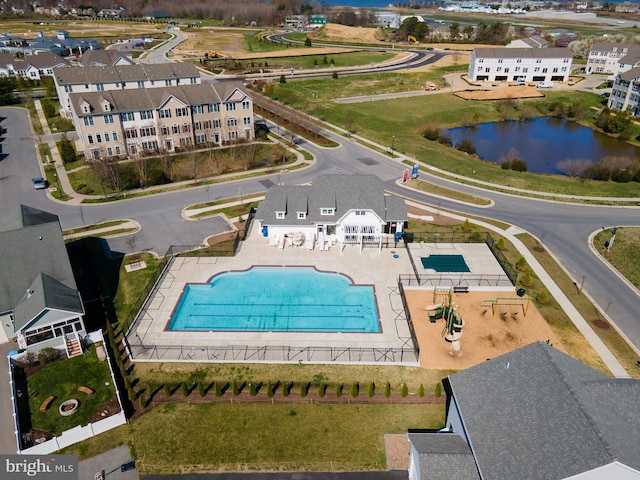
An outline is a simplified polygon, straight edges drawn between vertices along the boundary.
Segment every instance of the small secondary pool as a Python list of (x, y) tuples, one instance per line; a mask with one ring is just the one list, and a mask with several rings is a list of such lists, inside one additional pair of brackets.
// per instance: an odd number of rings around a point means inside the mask
[(470, 271), (462, 255), (455, 255), (433, 254), (426, 257), (421, 257), (421, 261), (424, 268), (434, 270), (439, 273), (470, 272)]
[(167, 330), (217, 331), (261, 331), (354, 332), (380, 332), (380, 324), (373, 286), (355, 285), (345, 275), (318, 271), (311, 267), (254, 267), (246, 271), (226, 272), (215, 276), (206, 284), (187, 284), (168, 324)]

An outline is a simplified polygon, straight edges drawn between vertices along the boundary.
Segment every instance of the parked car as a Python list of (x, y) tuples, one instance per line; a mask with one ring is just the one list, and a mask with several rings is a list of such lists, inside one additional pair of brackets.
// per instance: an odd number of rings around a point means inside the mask
[(47, 182), (43, 178), (39, 177), (32, 179), (33, 188), (37, 190), (47, 188)]
[(518, 86), (522, 86), (527, 84), (526, 79), (526, 77), (518, 77), (516, 82)]
[(536, 85), (536, 88), (541, 89), (549, 89), (553, 87), (553, 82), (551, 81), (542, 81)]
[(604, 92), (600, 94), (600, 97), (603, 98), (608, 98), (610, 97), (610, 93), (608, 92)]

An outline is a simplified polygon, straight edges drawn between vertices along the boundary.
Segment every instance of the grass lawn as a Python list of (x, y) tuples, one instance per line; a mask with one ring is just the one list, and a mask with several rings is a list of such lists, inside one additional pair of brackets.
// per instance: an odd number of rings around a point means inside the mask
[(614, 242), (608, 252), (605, 243), (610, 241), (613, 235), (611, 229), (599, 232), (594, 238), (593, 243), (600, 254), (608, 261), (626, 278), (636, 287), (640, 289), (640, 267), (637, 260), (640, 259), (640, 228), (636, 227), (618, 227)]
[[(31, 420), (33, 428), (48, 431), (59, 435), (63, 431), (75, 426), (88, 424), (94, 414), (103, 403), (115, 396), (115, 392), (107, 362), (98, 360), (93, 345), (88, 354), (82, 355), (66, 360), (57, 362), (29, 376), (27, 380)], [(58, 409), (62, 402), (73, 398), (79, 400), (79, 409), (72, 415), (64, 417), (59, 414)], [(40, 412), (39, 408), (44, 400), (52, 394), (56, 398), (46, 412)], [(92, 397), (78, 391), (78, 386), (85, 386), (93, 389), (95, 393)]]

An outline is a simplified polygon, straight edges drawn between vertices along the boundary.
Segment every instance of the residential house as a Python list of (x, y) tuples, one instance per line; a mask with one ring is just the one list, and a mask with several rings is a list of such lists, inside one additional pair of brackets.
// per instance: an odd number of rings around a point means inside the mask
[(117, 50), (97, 50), (89, 49), (77, 58), (78, 64), (83, 67), (93, 67), (97, 66), (104, 67), (112, 66), (133, 65), (135, 64), (130, 54), (123, 53)]
[(640, 67), (635, 67), (631, 69), (617, 74), (615, 78), (612, 90), (608, 101), (608, 105), (612, 110), (631, 111), (634, 116), (640, 116)]
[(632, 68), (640, 62), (640, 45), (608, 42), (594, 42), (590, 50), (585, 71), (587, 74), (598, 73), (611, 75), (612, 79), (616, 75)]
[(439, 479), (458, 480), (481, 479), (485, 480), (526, 479), (549, 480), (640, 479), (640, 430), (638, 422), (640, 415), (640, 380), (611, 378), (596, 370), (583, 364), (544, 342), (537, 342), (449, 376), (443, 382), (447, 395), (446, 429), (439, 432), (408, 434), (411, 445), (409, 472), (410, 480)]
[(67, 56), (76, 53), (80, 54), (89, 49), (100, 49), (99, 43), (93, 39), (75, 39), (69, 37), (69, 32), (64, 30), (59, 30), (55, 32), (55, 36), (45, 36), (41, 31), (36, 38), (26, 39), (25, 42), (28, 46), (30, 50), (51, 51), (62, 56)]
[(5, 76), (14, 77), (19, 76), (27, 79), (38, 80), (45, 76), (53, 76), (54, 69), (59, 67), (70, 66), (70, 63), (64, 58), (49, 51), (44, 52), (37, 52), (20, 58), (14, 57), (13, 53), (0, 53), (0, 76)]
[(472, 52), (468, 71), (469, 79), (473, 81), (513, 81), (522, 78), (530, 82), (554, 81), (567, 82), (571, 72), (572, 54), (568, 48), (477, 48)]
[(504, 48), (549, 48), (549, 42), (542, 37), (537, 35), (532, 35), (534, 36), (525, 37), (513, 40)]
[(1, 337), (16, 339), (20, 349), (36, 352), (45, 347), (53, 347), (66, 352), (68, 356), (81, 353), (80, 341), (86, 334), (83, 318), (84, 308), (76, 284), (57, 216), (34, 208), (22, 205), (18, 212), (4, 212), (0, 222), (0, 322), (2, 322)]
[(109, 90), (69, 94), (72, 116), (86, 158), (93, 159), (115, 156), (131, 155), (135, 156), (142, 153), (159, 151), (174, 152), (177, 147), (186, 148), (192, 145), (222, 144), (240, 141), (250, 141), (254, 139), (253, 101), (246, 91), (236, 82), (218, 82), (214, 84), (191, 84), (167, 87)]
[(54, 80), (61, 107), (61, 115), (71, 119), (71, 108), (70, 93), (85, 93), (116, 90), (128, 90), (149, 89), (201, 83), (200, 76), (195, 65), (188, 63), (168, 63), (160, 64), (97, 66), (74, 67), (55, 70)]
[(120, 18), (123, 13), (125, 12), (125, 8), (115, 8), (113, 9), (102, 9), (98, 12), (97, 16), (100, 18)]
[(258, 206), (255, 218), (264, 236), (269, 238), (271, 245), (284, 245), (284, 240), (303, 239), (311, 249), (317, 240), (320, 250), (329, 244), (367, 246), (381, 247), (385, 238), (394, 239), (396, 233), (400, 235), (407, 220), (407, 212), (404, 200), (399, 197), (386, 195), (382, 181), (374, 175), (356, 175), (329, 174), (320, 176), (310, 185), (278, 185), (270, 187), (267, 191), (264, 199)]

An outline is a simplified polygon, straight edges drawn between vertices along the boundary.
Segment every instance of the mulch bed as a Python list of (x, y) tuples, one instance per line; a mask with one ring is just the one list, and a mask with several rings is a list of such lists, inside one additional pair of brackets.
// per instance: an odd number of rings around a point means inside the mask
[(117, 401), (116, 397), (112, 397), (112, 398), (108, 400), (98, 408), (91, 418), (91, 423), (99, 421), (116, 414), (120, 411), (120, 407)]

